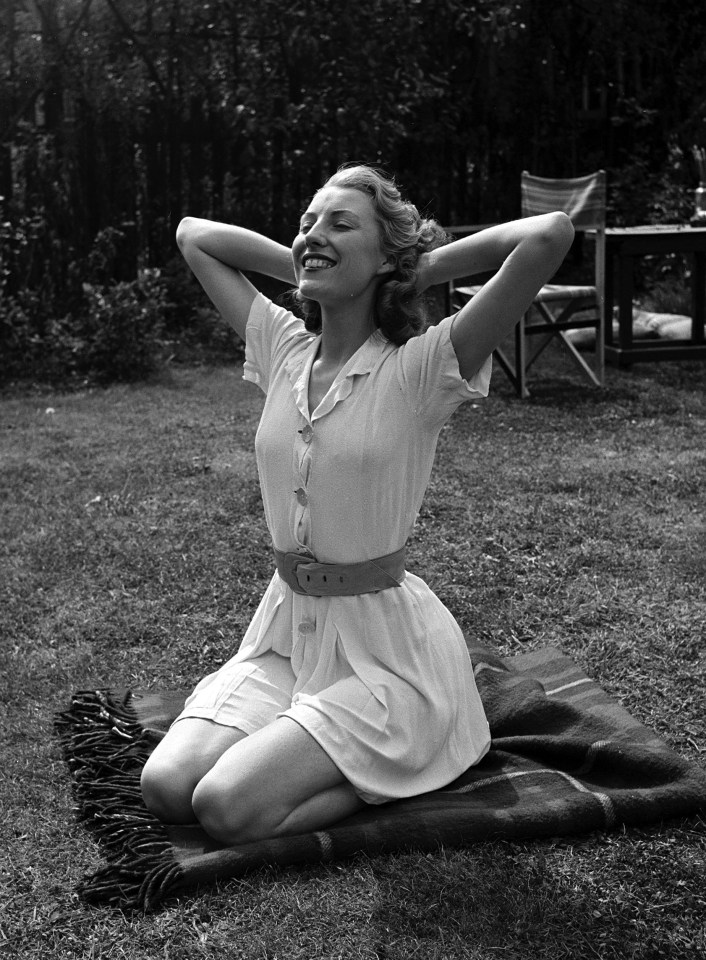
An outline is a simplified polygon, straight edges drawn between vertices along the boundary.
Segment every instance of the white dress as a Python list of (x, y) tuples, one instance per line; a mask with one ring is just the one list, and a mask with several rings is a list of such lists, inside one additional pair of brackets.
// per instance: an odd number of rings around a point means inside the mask
[[(267, 396), (256, 438), (256, 453), (267, 524), (277, 550), (312, 553), (320, 562), (355, 563), (397, 551), (409, 538), (428, 483), (440, 429), (464, 399), (487, 396), (491, 366), (490, 357), (470, 383), (462, 379), (450, 337), (451, 317), (398, 348), (376, 331), (357, 351), (340, 372), (316, 410), (308, 410), (308, 380), (319, 342), (292, 313), (257, 295), (247, 323), (244, 378), (258, 384)], [(278, 654), (292, 678), (288, 690), (269, 719), (284, 715), (296, 720), (318, 741), (365, 802), (377, 803), (439, 789), (480, 760), (489, 747), (490, 735), (462, 632), (453, 617), (422, 579), (408, 572), (401, 586), (358, 596), (310, 597), (294, 593), (275, 573), (234, 658), (198, 685), (182, 715), (207, 717), (252, 731), (257, 722), (228, 714), (228, 700), (254, 663), (267, 665), (267, 654)]]

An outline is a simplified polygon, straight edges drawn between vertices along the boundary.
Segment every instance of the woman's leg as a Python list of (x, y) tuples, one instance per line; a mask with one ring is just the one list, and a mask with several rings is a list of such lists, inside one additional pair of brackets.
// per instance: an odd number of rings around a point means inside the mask
[(248, 734), (266, 726), (290, 706), (295, 679), (289, 659), (270, 651), (250, 661), (240, 662), (230, 661), (219, 671), (203, 679), (187, 702), (186, 715), (174, 723), (146, 763), (142, 777), (142, 791), (146, 806), (162, 821), (174, 823), (189, 823), (197, 820), (191, 804), (195, 787), (226, 751)]
[(262, 729), (230, 746), (198, 783), (193, 795), (193, 810), (205, 831), (224, 844), (232, 845), (263, 838), (295, 834), (323, 828), (357, 811), (365, 806), (325, 751), (297, 722), (287, 717), (280, 717)]
[(192, 797), (196, 786), (226, 751), (247, 735), (235, 727), (221, 725), (210, 720), (198, 718), (183, 718), (173, 725), (148, 759), (143, 769), (141, 780), (141, 787), (145, 805), (158, 819), (168, 823), (195, 823), (196, 818), (192, 805)]

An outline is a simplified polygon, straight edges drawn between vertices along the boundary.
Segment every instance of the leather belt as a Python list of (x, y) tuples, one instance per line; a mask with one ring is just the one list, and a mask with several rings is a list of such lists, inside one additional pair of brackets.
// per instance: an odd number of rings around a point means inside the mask
[(376, 592), (400, 585), (405, 577), (405, 546), (399, 550), (382, 557), (357, 563), (345, 564), (320, 563), (311, 555), (273, 550), (279, 575), (295, 593), (312, 596), (348, 596)]

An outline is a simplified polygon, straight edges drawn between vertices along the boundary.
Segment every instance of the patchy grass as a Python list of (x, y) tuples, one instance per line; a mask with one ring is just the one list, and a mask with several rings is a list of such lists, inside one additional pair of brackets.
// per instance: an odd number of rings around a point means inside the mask
[[(232, 654), (272, 570), (251, 444), (261, 400), (233, 367), (213, 369), (177, 369), (150, 384), (63, 395), (43, 392), (5, 395), (1, 401), (0, 710), (3, 750), (0, 801), (3, 859), (0, 869), (0, 956), (30, 958), (196, 958), (402, 960), (573, 958), (694, 958), (706, 955), (706, 828), (698, 819), (637, 830), (529, 843), (491, 843), (429, 855), (405, 854), (288, 870), (273, 869), (181, 899), (153, 917), (85, 907), (75, 898), (75, 882), (100, 864), (97, 850), (72, 820), (69, 784), (52, 735), (52, 718), (74, 689), (91, 685), (188, 686)], [(435, 471), (410, 550), (410, 567), (430, 582), (466, 629), (507, 656), (549, 643), (559, 646), (683, 756), (703, 764), (706, 595), (706, 415), (703, 364), (667, 364), (608, 371), (606, 390), (586, 389), (551, 358), (528, 403), (519, 403), (499, 372), (489, 401), (463, 407), (442, 432)]]

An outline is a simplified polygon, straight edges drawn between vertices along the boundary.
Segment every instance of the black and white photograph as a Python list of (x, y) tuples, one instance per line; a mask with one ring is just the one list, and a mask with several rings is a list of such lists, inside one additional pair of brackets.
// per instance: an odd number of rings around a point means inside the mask
[(698, 0), (190, 0), (0, 0), (0, 874), (0, 958), (42, 960), (704, 960), (706, 948), (706, 4)]

